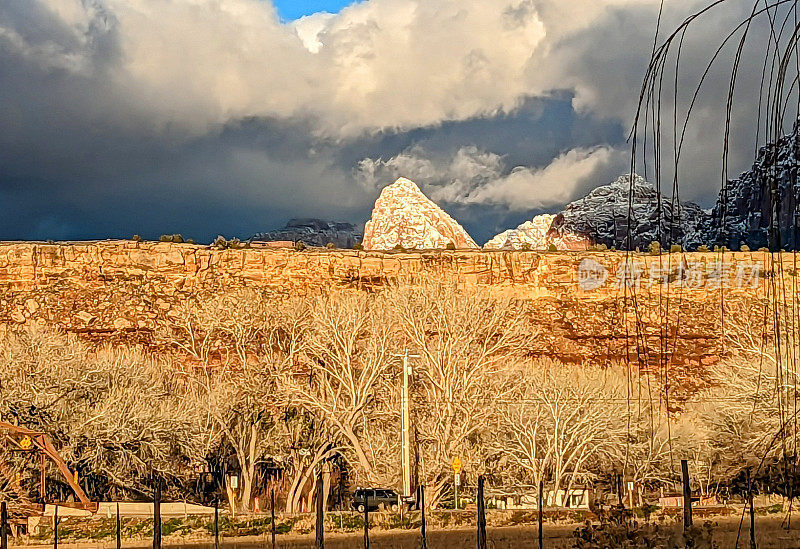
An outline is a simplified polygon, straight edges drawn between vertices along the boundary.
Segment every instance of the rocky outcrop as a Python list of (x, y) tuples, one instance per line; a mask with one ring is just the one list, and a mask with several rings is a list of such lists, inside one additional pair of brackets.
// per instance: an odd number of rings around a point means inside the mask
[(618, 249), (644, 249), (657, 240), (663, 247), (679, 243), (684, 249), (692, 250), (703, 244), (708, 244), (708, 233), (711, 217), (693, 202), (673, 202), (671, 198), (659, 195), (657, 189), (638, 175), (633, 175), (633, 186), (629, 175), (623, 175), (609, 185), (599, 186), (583, 198), (569, 204), (553, 220), (548, 236), (553, 241), (564, 240), (560, 249), (574, 249), (585, 244), (601, 244)]
[(363, 238), (363, 233), (350, 223), (340, 222), (331, 222), (314, 218), (297, 218), (289, 221), (284, 228), (256, 234), (249, 241), (254, 242), (265, 242), (286, 241), (295, 243), (301, 242), (307, 245), (320, 247), (332, 244), (340, 248), (351, 248), (356, 244), (360, 243)]
[(495, 236), (484, 245), (484, 249), (491, 250), (507, 250), (511, 249), (516, 250), (524, 249), (537, 250), (544, 250), (548, 248), (547, 235), (555, 216), (548, 214), (536, 215), (532, 220), (525, 222), (513, 229), (507, 230)]
[[(770, 246), (769, 232), (773, 210), (777, 212), (774, 225), (779, 228), (779, 242), (774, 243), (782, 249), (800, 249), (800, 232), (797, 228), (800, 224), (796, 218), (800, 189), (798, 185), (798, 151), (800, 144), (800, 135), (797, 122), (791, 133), (761, 148), (751, 169), (741, 174), (739, 178), (729, 181), (726, 189), (722, 189), (712, 213), (712, 224), (709, 241), (725, 245), (732, 249), (738, 249), (742, 243), (753, 249)], [(772, 204), (770, 183), (774, 181), (776, 185), (778, 205), (775, 209)]]
[(371, 218), (365, 225), (363, 247), (368, 250), (390, 250), (398, 247), (410, 250), (443, 249), (451, 245), (458, 249), (479, 248), (462, 226), (431, 200), (425, 196), (416, 184), (410, 180), (402, 177), (393, 183), (384, 188), (375, 203)]

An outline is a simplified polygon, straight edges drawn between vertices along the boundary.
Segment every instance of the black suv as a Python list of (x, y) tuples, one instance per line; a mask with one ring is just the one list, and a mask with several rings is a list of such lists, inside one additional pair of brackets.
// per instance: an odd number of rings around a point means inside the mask
[(369, 488), (367, 489), (358, 489), (354, 492), (352, 500), (352, 506), (360, 512), (364, 512), (366, 500), (369, 512), (377, 511), (381, 506), (396, 511), (399, 505), (399, 496), (394, 490), (382, 488)]

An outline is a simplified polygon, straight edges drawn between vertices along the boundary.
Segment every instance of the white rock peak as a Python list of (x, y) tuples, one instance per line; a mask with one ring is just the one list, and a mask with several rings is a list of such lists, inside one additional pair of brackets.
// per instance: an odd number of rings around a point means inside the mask
[(532, 250), (542, 250), (547, 249), (550, 243), (547, 238), (548, 233), (555, 215), (548, 214), (536, 215), (532, 220), (524, 222), (515, 229), (509, 229), (497, 235), (487, 242), (483, 248), (489, 250), (507, 250), (528, 248)]
[(451, 243), (457, 248), (479, 248), (462, 226), (423, 193), (414, 182), (404, 177), (400, 177), (394, 182), (383, 189), (375, 203), (371, 218), (365, 225), (363, 244), (365, 249), (378, 250), (388, 250), (400, 247), (407, 249), (444, 249)]

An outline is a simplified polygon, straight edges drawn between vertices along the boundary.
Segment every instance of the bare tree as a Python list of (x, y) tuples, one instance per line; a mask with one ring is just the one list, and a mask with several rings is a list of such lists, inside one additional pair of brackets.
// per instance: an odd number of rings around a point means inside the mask
[(184, 397), (185, 381), (169, 364), (149, 357), (141, 350), (122, 347), (94, 349), (70, 336), (33, 326), (7, 338), (0, 348), (0, 417), (7, 421), (45, 432), (54, 440), (65, 460), (86, 479), (102, 478), (118, 491), (137, 494), (146, 489), (146, 480), (154, 471), (178, 485), (187, 482), (203, 456), (195, 421), (195, 410)]
[(553, 499), (561, 489), (568, 491), (577, 484), (593, 480), (601, 463), (625, 446), (626, 424), (626, 395), (624, 379), (619, 371), (564, 364), (548, 360), (519, 363), (508, 372), (516, 381), (514, 389), (498, 406), (497, 422), (492, 430), (491, 446), (512, 469), (518, 471), (529, 484), (536, 485), (541, 481), (547, 482), (551, 488), (549, 504), (562, 504)]
[(498, 374), (519, 351), (523, 345), (521, 304), (506, 298), (492, 296), (479, 290), (463, 290), (450, 283), (424, 283), (420, 286), (394, 290), (389, 297), (398, 320), (401, 341), (410, 351), (420, 354), (415, 373), (415, 419), (423, 436), (420, 440), (421, 463), (426, 484), (431, 487), (429, 502), (434, 507), (441, 498), (449, 482), (450, 463), (455, 457), (468, 456), (470, 443), (486, 424), (492, 413), (491, 400), (500, 396), (507, 390)]
[[(312, 321), (306, 340), (305, 362), (286, 372), (282, 380), (289, 403), (312, 413), (328, 426), (337, 446), (343, 448), (360, 475), (367, 482), (376, 480), (374, 462), (365, 441), (369, 425), (381, 403), (379, 397), (387, 394), (385, 375), (390, 362), (389, 354), (391, 324), (386, 320), (382, 298), (360, 294), (342, 293), (322, 297), (310, 302)], [(319, 455), (317, 461), (324, 459), (325, 455)]]

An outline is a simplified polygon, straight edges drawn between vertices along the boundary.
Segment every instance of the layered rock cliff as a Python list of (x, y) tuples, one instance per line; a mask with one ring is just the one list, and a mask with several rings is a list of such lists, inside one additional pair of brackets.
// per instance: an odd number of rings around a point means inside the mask
[[(563, 253), (447, 251), (416, 253), (385, 253), (344, 250), (235, 249), (219, 250), (187, 244), (112, 241), (68, 244), (0, 243), (0, 330), (38, 321), (92, 337), (121, 337), (149, 343), (151, 333), (178, 315), (183, 302), (238, 288), (254, 288), (290, 295), (315, 294), (330, 291), (379, 291), (382, 287), (418, 283), (424, 280), (442, 280), (520, 299), (520, 312), (528, 321), (530, 354), (571, 360), (622, 360), (645, 344), (657, 360), (658, 350), (668, 343), (676, 368), (713, 362), (721, 351), (720, 290), (692, 286), (663, 274), (685, 264), (698, 264), (710, 274), (719, 258), (716, 253), (663, 256), (635, 255), (633, 269), (638, 274), (636, 314), (631, 309), (630, 293), (619, 287), (619, 273), (625, 270), (625, 253)], [(725, 289), (725, 307), (731, 307), (736, 303), (764, 312), (754, 301), (759, 294), (750, 287)], [(726, 269), (733, 274), (739, 266), (765, 260), (760, 254), (726, 254)], [(586, 285), (586, 275), (604, 272), (599, 285)], [(761, 285), (768, 278), (756, 278)]]
[(463, 227), (424, 194), (414, 182), (402, 177), (393, 183), (384, 188), (375, 203), (371, 218), (365, 225), (363, 247), (368, 250), (389, 250), (399, 247), (411, 250), (444, 249), (450, 244), (458, 249), (479, 248)]

